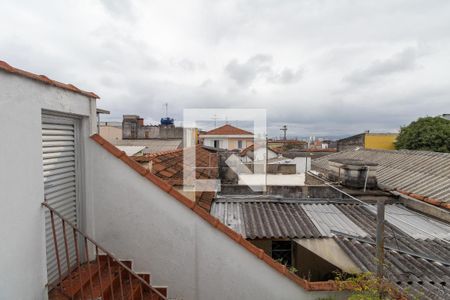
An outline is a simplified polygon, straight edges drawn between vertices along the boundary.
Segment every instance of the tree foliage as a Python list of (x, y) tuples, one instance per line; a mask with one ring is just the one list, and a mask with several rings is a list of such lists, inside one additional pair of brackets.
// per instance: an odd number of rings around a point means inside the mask
[(421, 150), (441, 152), (450, 152), (450, 121), (440, 117), (423, 117), (409, 124), (408, 126), (402, 127), (396, 141), (395, 145), (397, 149)]

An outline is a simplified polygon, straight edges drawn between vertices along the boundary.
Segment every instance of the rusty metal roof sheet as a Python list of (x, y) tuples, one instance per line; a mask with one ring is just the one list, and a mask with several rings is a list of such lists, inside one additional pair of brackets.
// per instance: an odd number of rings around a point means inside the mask
[(379, 186), (384, 189), (393, 190), (401, 190), (438, 200), (443, 202), (450, 203), (450, 153), (441, 153), (425, 151), (395, 150), (354, 150), (350, 151), (344, 151), (317, 158), (312, 161), (312, 167), (319, 170), (329, 170), (328, 163), (330, 159), (358, 159), (379, 164), (377, 171), (377, 178)]

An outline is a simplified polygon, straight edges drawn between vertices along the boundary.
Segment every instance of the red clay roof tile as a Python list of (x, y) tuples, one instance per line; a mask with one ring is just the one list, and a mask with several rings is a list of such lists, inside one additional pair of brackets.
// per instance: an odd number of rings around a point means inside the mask
[[(151, 172), (171, 185), (180, 187), (183, 186), (184, 180), (184, 149), (177, 149), (158, 153), (154, 153), (142, 156), (132, 157), (136, 162), (146, 163), (144, 162), (151, 162)], [(206, 150), (200, 145), (196, 145), (195, 148), (196, 163), (195, 175), (196, 179), (214, 179), (218, 178), (218, 160), (217, 153)], [(213, 192), (195, 192), (195, 200), (201, 207), (209, 212), (215, 193)], [(187, 155), (193, 155), (193, 152), (189, 152), (190, 148), (187, 148)], [(193, 176), (194, 172), (190, 175)]]
[(63, 89), (71, 91), (85, 96), (90, 98), (99, 99), (100, 97), (94, 93), (81, 90), (71, 84), (67, 84), (63, 83), (53, 80), (49, 79), (46, 75), (38, 75), (27, 71), (12, 67), (4, 61), (0, 61), (0, 70), (2, 70), (14, 74), (38, 81), (47, 84)]
[(233, 126), (228, 124), (222, 126), (211, 130), (205, 133), (205, 135), (253, 135), (253, 133), (239, 128)]

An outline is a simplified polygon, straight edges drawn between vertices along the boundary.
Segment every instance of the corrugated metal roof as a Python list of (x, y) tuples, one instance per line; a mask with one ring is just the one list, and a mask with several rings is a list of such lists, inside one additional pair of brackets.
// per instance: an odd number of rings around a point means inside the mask
[(240, 204), (235, 202), (231, 202), (224, 205), (213, 205), (211, 209), (211, 215), (216, 216), (221, 222), (229, 227), (238, 233), (246, 237), (244, 223), (243, 224), (242, 208)]
[[(402, 290), (406, 292), (409, 297), (413, 299), (446, 299), (450, 293), (450, 268), (438, 262), (417, 257), (397, 251), (385, 249), (385, 276)], [(346, 238), (336, 237), (335, 240), (360, 268), (365, 271), (376, 272), (376, 248), (374, 244)], [(424, 247), (429, 247), (425, 241), (421, 241)]]
[[(269, 239), (284, 238), (314, 238), (333, 237), (349, 258), (354, 261), (362, 271), (376, 272), (376, 249), (375, 245), (376, 225), (376, 216), (372, 207), (366, 205), (356, 204), (333, 203), (332, 199), (317, 199), (285, 200), (272, 197), (254, 197), (248, 198), (227, 196), (214, 202), (211, 213), (226, 224), (231, 223), (230, 227), (249, 239), (265, 238)], [(386, 205), (385, 248), (386, 277), (409, 295), (423, 299), (445, 299), (450, 291), (450, 243), (441, 238), (450, 234), (449, 225), (424, 216), (418, 213), (398, 205)], [(419, 229), (430, 232), (428, 235)], [(323, 202), (318, 204), (313, 201)]]
[[(444, 223), (421, 214), (411, 211), (400, 205), (388, 205), (385, 207), (386, 213), (385, 219), (390, 223), (409, 235), (416, 239), (445, 239), (450, 241), (450, 226)], [(376, 207), (373, 206), (369, 209), (376, 213)]]
[(353, 222), (341, 211), (337, 207), (333, 205), (315, 204), (306, 204), (301, 206), (302, 208), (323, 236), (331, 237), (335, 235), (331, 231), (337, 231), (348, 234), (362, 237), (366, 237), (368, 234), (357, 225)]
[(377, 178), (379, 186), (383, 188), (392, 190), (397, 189), (406, 191), (446, 202), (450, 202), (450, 153), (442, 153), (422, 151), (398, 150), (355, 150), (339, 152), (322, 157), (313, 160), (312, 164), (313, 168), (324, 169), (328, 170), (328, 163), (330, 159), (358, 159), (379, 164), (377, 172)]
[(245, 237), (251, 239), (265, 239), (304, 238), (321, 237), (322, 235), (306, 214), (299, 203), (280, 203), (276, 201), (263, 201), (249, 202), (237, 200), (238, 201), (215, 201), (211, 209), (211, 214), (216, 217), (225, 224), (232, 223), (229, 227), (232, 228)]
[[(312, 199), (288, 200), (250, 196), (246, 198), (227, 196), (215, 201), (210, 213), (248, 239), (265, 238), (269, 239), (276, 238), (310, 238), (331, 237), (335, 236), (334, 232), (346, 234), (358, 237), (364, 237), (370, 240), (374, 240), (376, 229), (376, 211), (375, 207), (356, 204), (346, 204), (338, 202), (334, 202), (330, 199)], [(408, 209), (400, 205), (386, 205), (386, 219), (387, 223), (385, 233), (387, 242), (391, 242), (404, 249), (422, 252), (427, 250), (415, 247), (414, 240), (437, 240), (450, 238), (450, 225)]]

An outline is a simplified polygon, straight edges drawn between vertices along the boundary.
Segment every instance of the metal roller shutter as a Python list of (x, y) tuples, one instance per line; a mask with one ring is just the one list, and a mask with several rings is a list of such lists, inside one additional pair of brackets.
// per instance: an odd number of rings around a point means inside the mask
[[(78, 225), (77, 185), (77, 150), (78, 120), (64, 117), (58, 117), (47, 115), (43, 115), (42, 122), (42, 138), (44, 189), (45, 199), (48, 203), (67, 219), (73, 223)], [(52, 229), (50, 214), (46, 210), (46, 238), (48, 282), (50, 285), (58, 280), (58, 271)], [(58, 217), (54, 216), (57, 239), (58, 251), (60, 258), (61, 269), (63, 274), (67, 271), (67, 263), (62, 225)], [(75, 252), (75, 245), (72, 232), (68, 226), (66, 226), (66, 233), (68, 245), (70, 265), (74, 264)]]

